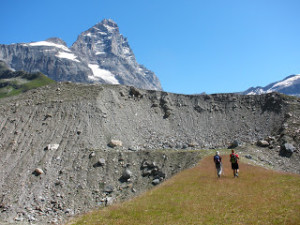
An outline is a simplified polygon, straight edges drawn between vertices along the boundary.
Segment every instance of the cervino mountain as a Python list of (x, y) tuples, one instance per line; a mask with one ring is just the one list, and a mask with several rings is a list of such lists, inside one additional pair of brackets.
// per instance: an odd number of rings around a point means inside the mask
[(126, 38), (120, 34), (118, 25), (112, 20), (106, 19), (87, 30), (81, 33), (74, 44), (69, 48), (64, 41), (58, 38), (50, 38), (44, 41), (6, 45), (0, 45), (0, 60), (4, 60), (10, 68), (16, 70), (23, 70), (30, 73), (36, 72), (40, 72), (57, 81), (67, 81), (87, 83), (96, 83), (123, 84), (145, 89), (162, 90), (161, 85), (159, 80), (153, 72), (147, 69), (142, 65), (138, 64)]

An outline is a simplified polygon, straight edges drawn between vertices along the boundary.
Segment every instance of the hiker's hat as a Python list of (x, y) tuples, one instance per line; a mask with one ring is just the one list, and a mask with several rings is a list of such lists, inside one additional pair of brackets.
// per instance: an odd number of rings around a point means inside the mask
[(218, 152), (217, 150), (216, 155), (219, 155), (219, 151)]

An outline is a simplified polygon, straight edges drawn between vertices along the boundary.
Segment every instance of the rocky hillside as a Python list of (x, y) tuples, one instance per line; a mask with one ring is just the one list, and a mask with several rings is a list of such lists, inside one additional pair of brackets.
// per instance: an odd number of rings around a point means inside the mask
[(202, 151), (193, 151), (197, 149), (205, 149), (226, 148), (230, 145), (240, 145), (239, 150), (244, 152), (245, 157), (283, 170), (300, 173), (299, 157), (300, 141), (300, 99), (273, 93), (256, 96), (229, 94), (203, 95), (192, 96), (174, 94), (158, 91), (148, 91), (125, 86), (111, 85), (93, 85), (66, 83), (56, 83), (13, 97), (0, 99), (0, 152), (1, 156), (0, 161), (0, 223), (33, 222), (41, 225), (49, 222), (58, 223), (68, 216), (77, 214), (94, 207), (129, 198), (150, 188), (183, 169), (193, 166), (200, 159)]
[(13, 70), (23, 70), (31, 73), (40, 72), (57, 81), (67, 81), (89, 83), (125, 84), (145, 89), (156, 90), (161, 90), (160, 81), (153, 72), (138, 64), (126, 38), (120, 34), (118, 26), (114, 21), (106, 19), (79, 35), (77, 41), (69, 48), (64, 41), (58, 38), (50, 38), (44, 41), (6, 45), (0, 45), (0, 60), (5, 61)]

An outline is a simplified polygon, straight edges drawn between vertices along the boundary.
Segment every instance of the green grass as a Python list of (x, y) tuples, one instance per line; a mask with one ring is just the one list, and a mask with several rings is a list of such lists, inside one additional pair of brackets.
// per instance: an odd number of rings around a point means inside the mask
[(211, 155), (200, 162), (198, 166), (180, 173), (148, 192), (130, 201), (104, 208), (82, 215), (67, 224), (77, 225), (84, 224), (131, 224), (205, 224), (300, 224), (300, 175), (282, 173), (246, 164), (240, 163), (240, 178), (234, 178), (231, 170), (228, 156), (223, 157), (224, 171), (225, 174), (219, 180), (216, 175), (216, 172)]
[(32, 89), (47, 85), (56, 82), (41, 73), (33, 74), (27, 74), (23, 72), (14, 76), (17, 76), (10, 79), (0, 79), (0, 98), (12, 96), (25, 92)]

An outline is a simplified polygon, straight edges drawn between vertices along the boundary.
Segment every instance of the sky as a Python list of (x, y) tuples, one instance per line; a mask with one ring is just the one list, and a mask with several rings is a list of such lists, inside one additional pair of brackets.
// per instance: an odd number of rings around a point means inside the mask
[(0, 44), (20, 43), (45, 40), (50, 37), (58, 37), (62, 39), (70, 46), (75, 42), (79, 34), (105, 19), (113, 19), (118, 25), (121, 34), (127, 38), (139, 64), (143, 64), (157, 75), (161, 82), (164, 91), (183, 94), (216, 93), (223, 93), (243, 91), (253, 86), (265, 86), (293, 74), (300, 74), (300, 0), (149, 0), (15, 0), (2, 0), (0, 18)]

